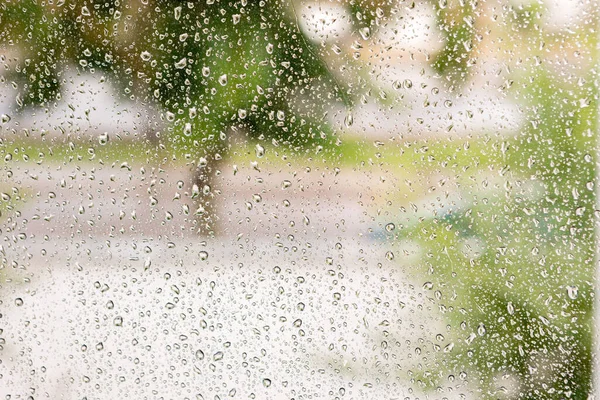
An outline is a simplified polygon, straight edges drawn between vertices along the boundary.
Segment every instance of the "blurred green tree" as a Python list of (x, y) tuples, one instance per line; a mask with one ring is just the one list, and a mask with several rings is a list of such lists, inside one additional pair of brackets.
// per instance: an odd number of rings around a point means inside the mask
[(308, 41), (299, 27), (292, 5), (273, 1), (206, 2), (119, 0), (92, 2), (81, 0), (48, 2), (25, 0), (0, 4), (0, 30), (3, 44), (16, 50), (19, 59), (12, 76), (21, 83), (19, 106), (46, 104), (60, 94), (63, 70), (73, 65), (80, 71), (105, 70), (130, 98), (142, 103), (157, 105), (166, 116), (176, 146), (200, 159), (195, 180), (204, 196), (200, 201), (197, 213), (209, 230), (212, 225), (211, 178), (228, 149), (230, 129), (235, 128), (254, 138), (268, 138), (280, 146), (307, 148), (331, 145), (331, 127), (320, 118), (324, 105), (334, 101), (347, 101), (348, 97), (327, 67), (316, 46)]
[[(179, 0), (106, 0), (98, 1), (76, 0), (13, 0), (0, 3), (0, 39), (7, 49), (12, 49), (18, 60), (12, 73), (14, 80), (20, 82), (19, 106), (47, 104), (59, 95), (65, 68), (75, 66), (79, 72), (105, 70), (127, 95), (141, 104), (157, 106), (165, 115), (175, 146), (202, 159), (195, 178), (201, 197), (197, 211), (205, 229), (212, 225), (212, 178), (231, 144), (229, 138), (232, 128), (254, 138), (268, 139), (279, 146), (286, 146), (295, 151), (330, 147), (337, 139), (332, 134), (332, 128), (322, 116), (333, 101), (349, 105), (351, 92), (332, 72), (319, 46), (313, 43), (300, 28), (294, 2), (256, 0), (191, 2)], [(438, 19), (450, 39), (437, 59), (436, 68), (450, 76), (458, 74), (464, 79), (466, 56), (455, 52), (472, 32), (460, 25), (450, 24), (445, 9)], [(344, 3), (351, 12), (353, 22), (357, 28), (376, 29), (376, 19), (397, 5), (393, 2), (348, 0)], [(155, 138), (154, 132), (148, 132), (148, 139)]]

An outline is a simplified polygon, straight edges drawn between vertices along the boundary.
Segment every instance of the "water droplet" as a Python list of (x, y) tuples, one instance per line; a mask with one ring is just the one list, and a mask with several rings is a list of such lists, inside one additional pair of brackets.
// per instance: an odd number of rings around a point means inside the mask
[(109, 140), (109, 136), (107, 132), (104, 132), (98, 136), (98, 140), (100, 145), (105, 145), (107, 144)]
[(140, 56), (143, 61), (149, 61), (151, 59), (152, 55), (148, 51), (145, 51), (141, 52)]
[(194, 184), (192, 188), (192, 194), (191, 198), (193, 199), (199, 196), (200, 194), (200, 190), (197, 184)]
[(225, 75), (221, 75), (218, 79), (218, 82), (223, 86), (227, 85), (228, 81), (228, 77), (227, 74), (223, 74)]
[(387, 252), (386, 252), (385, 256), (387, 260), (392, 261), (394, 258), (395, 257), (393, 252), (389, 251)]
[(264, 379), (263, 380), (263, 386), (267, 388), (271, 386), (272, 385), (272, 381), (270, 379), (266, 378)]
[(366, 40), (370, 39), (371, 33), (370, 28), (368, 27), (364, 27), (358, 30), (361, 36), (364, 40)]
[(514, 313), (514, 306), (512, 302), (508, 302), (507, 305), (507, 310), (510, 315), (513, 315)]
[(187, 58), (184, 57), (179, 61), (175, 63), (175, 68), (178, 69), (184, 69), (187, 65)]
[(185, 123), (183, 131), (183, 134), (188, 137), (192, 135), (192, 127), (191, 123)]
[(256, 155), (259, 159), (260, 158), (264, 157), (265, 153), (265, 151), (264, 147), (259, 144), (256, 144), (255, 149)]
[(569, 298), (573, 300), (575, 300), (578, 296), (578, 287), (576, 286), (567, 286), (567, 293)]
[(123, 324), (123, 318), (120, 316), (118, 316), (114, 318), (113, 323), (116, 326), (121, 327)]
[(477, 332), (479, 335), (480, 336), (484, 336), (486, 333), (486, 328), (484, 324), (482, 323), (481, 323), (478, 325)]
[(204, 251), (200, 251), (199, 254), (200, 261), (201, 260), (207, 260), (208, 256), (209, 256), (208, 252)]
[(201, 350), (197, 350), (195, 353), (195, 357), (196, 359), (201, 361), (202, 360), (205, 358), (205, 355), (203, 351)]
[(344, 122), (346, 126), (347, 127), (351, 127), (353, 124), (354, 123), (353, 114), (349, 113), (345, 118)]
[(23, 299), (21, 298), (16, 298), (15, 301), (16, 306), (22, 306), (24, 303)]
[(215, 361), (219, 361), (223, 359), (224, 355), (224, 353), (220, 351), (218, 352), (216, 352), (213, 356), (213, 360)]

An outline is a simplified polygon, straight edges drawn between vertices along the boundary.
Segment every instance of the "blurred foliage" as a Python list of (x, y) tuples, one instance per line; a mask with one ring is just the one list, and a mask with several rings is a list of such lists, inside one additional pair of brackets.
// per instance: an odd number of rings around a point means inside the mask
[[(34, 0), (4, 2), (0, 7), (0, 29), (3, 42), (18, 49), (18, 61), (12, 77), (21, 83), (20, 105), (46, 104), (59, 96), (64, 70), (74, 63), (80, 72), (102, 70), (112, 75), (126, 95), (149, 104), (157, 104), (177, 125), (177, 135), (204, 141), (204, 150), (212, 150), (206, 139), (222, 151), (225, 146), (218, 141), (228, 127), (250, 128), (245, 132), (257, 137), (261, 135), (295, 146), (321, 140), (331, 134), (331, 129), (317, 119), (323, 112), (323, 105), (335, 101), (348, 102), (349, 98), (318, 52), (316, 46), (308, 41), (298, 27), (294, 13), (289, 6), (278, 2), (237, 2), (212, 5), (198, 2), (164, 1), (149, 2), (115, 0), (90, 3), (85, 1), (44, 3)], [(290, 99), (302, 99), (303, 111), (293, 105)], [(181, 135), (186, 123), (193, 128)]]
[[(401, 241), (410, 240), (418, 244), (424, 254), (413, 277), (422, 280), (452, 328), (448, 338), (435, 345), (431, 363), (423, 367), (420, 376), (421, 384), (434, 387), (451, 375), (463, 370), (480, 389), (482, 398), (513, 398), (536, 399), (541, 397), (586, 398), (591, 388), (594, 295), (593, 290), (595, 234), (594, 229), (595, 197), (595, 138), (598, 104), (589, 87), (574, 88), (546, 69), (539, 68), (521, 87), (520, 100), (528, 106), (527, 123), (519, 135), (494, 147), (496, 155), (483, 159), (480, 167), (498, 171), (498, 175), (484, 176), (475, 184), (466, 184), (467, 191), (460, 191), (459, 201), (444, 200), (448, 205), (433, 216), (408, 223), (396, 238)], [(516, 380), (517, 395), (510, 395), (511, 378)]]
[(468, 69), (474, 62), (471, 58), (475, 45), (476, 19), (475, 10), (478, 6), (476, 1), (465, 2), (441, 0), (432, 2), (437, 16), (437, 23), (440, 28), (445, 40), (444, 48), (435, 56), (432, 66), (435, 70), (446, 77), (452, 85), (459, 85), (465, 82), (469, 76)]

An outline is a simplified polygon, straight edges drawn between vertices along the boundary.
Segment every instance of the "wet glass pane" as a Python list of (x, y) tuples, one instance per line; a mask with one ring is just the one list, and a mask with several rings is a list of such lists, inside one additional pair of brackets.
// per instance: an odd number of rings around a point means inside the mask
[(596, 380), (596, 280), (599, 212), (597, 185), (599, 4), (585, 0), (374, 0), (309, 1), (299, 0), (8, 0), (0, 2), (0, 395), (7, 399), (545, 399), (592, 399)]

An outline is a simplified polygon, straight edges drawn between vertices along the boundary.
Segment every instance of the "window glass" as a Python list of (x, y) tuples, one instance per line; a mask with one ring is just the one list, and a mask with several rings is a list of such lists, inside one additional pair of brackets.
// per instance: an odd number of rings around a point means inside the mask
[(0, 287), (0, 394), (6, 399), (504, 399), (585, 399), (594, 396), (595, 322), (595, 285), (597, 261), (598, 20), (598, 4), (585, 0), (341, 0), (337, 1), (273, 0), (6, 0), (0, 4)]

